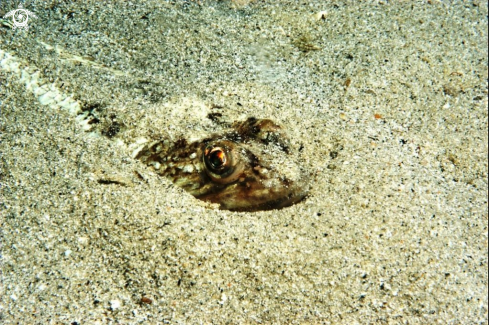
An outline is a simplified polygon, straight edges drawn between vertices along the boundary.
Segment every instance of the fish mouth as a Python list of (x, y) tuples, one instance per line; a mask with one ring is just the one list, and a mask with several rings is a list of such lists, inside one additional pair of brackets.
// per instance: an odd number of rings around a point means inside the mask
[(301, 193), (300, 195), (294, 196), (290, 198), (283, 199), (279, 199), (263, 203), (255, 206), (239, 207), (235, 207), (220, 208), (236, 212), (250, 212), (261, 211), (278, 210), (289, 207), (298, 203), (302, 201), (307, 197), (307, 193)]
[(224, 199), (215, 193), (209, 193), (195, 197), (201, 200), (219, 204), (219, 210), (227, 210), (235, 212), (251, 212), (260, 211), (279, 210), (296, 204), (306, 199), (308, 192), (306, 189), (301, 191), (293, 191), (287, 195), (282, 195), (277, 198), (273, 198), (269, 200), (258, 198), (255, 200), (258, 204), (250, 204), (250, 200), (244, 200), (233, 194), (233, 198), (228, 199)]

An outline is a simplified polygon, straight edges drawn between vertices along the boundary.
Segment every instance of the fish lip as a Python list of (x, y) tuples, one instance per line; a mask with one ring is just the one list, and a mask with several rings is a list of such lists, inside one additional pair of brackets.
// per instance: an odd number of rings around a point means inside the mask
[[(227, 205), (226, 202), (212, 202), (213, 203), (219, 203), (219, 210), (226, 210), (234, 212), (252, 212), (265, 211), (278, 210), (289, 207), (298, 203), (306, 199), (309, 192), (310, 191), (306, 190), (284, 198), (284, 197), (268, 201), (255, 205), (249, 205), (236, 207)], [(211, 202), (211, 201), (204, 198), (198, 198), (202, 200)]]

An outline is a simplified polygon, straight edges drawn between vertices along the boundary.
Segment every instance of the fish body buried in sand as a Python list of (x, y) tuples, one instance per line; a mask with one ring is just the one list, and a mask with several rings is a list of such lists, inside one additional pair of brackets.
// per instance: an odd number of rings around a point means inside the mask
[(307, 182), (301, 165), (295, 158), (300, 157), (300, 152), (296, 151), (294, 155), (290, 144), (279, 126), (269, 119), (258, 119), (251, 117), (244, 121), (234, 122), (229, 129), (194, 142), (189, 143), (184, 138), (172, 143), (167, 140), (159, 141), (148, 144), (139, 151), (136, 157), (154, 169), (157, 174), (170, 178), (173, 182), (197, 198), (205, 201), (219, 204), (221, 209), (236, 211), (253, 211), (277, 209), (292, 205), (302, 200), (307, 193)]

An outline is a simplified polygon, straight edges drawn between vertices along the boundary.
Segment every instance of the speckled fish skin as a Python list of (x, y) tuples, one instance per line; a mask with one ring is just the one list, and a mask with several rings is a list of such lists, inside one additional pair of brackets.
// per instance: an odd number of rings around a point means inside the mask
[(197, 198), (205, 201), (219, 204), (221, 209), (236, 211), (253, 211), (277, 209), (292, 205), (302, 200), (307, 193), (307, 183), (303, 168), (295, 158), (299, 157), (299, 152), (291, 153), (292, 149), (280, 126), (268, 119), (257, 119), (251, 117), (244, 121), (233, 123), (230, 129), (220, 134), (214, 134), (201, 140), (189, 143), (184, 138), (172, 143), (166, 140), (147, 145), (138, 153), (137, 158), (154, 169), (157, 174), (170, 178), (176, 185), (181, 187)]

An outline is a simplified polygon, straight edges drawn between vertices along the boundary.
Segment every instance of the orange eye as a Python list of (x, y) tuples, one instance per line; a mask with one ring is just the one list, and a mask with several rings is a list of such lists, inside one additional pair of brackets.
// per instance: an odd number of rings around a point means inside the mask
[(204, 151), (203, 157), (203, 161), (207, 175), (215, 182), (225, 184), (235, 181), (243, 171), (243, 165), (242, 158), (237, 149), (236, 144), (228, 140), (220, 140), (208, 144)]
[(208, 153), (207, 151), (206, 155), (208, 163), (213, 170), (219, 170), (225, 167), (227, 160), (227, 159), (226, 155), (223, 149), (219, 147), (214, 147), (216, 148), (212, 148)]

